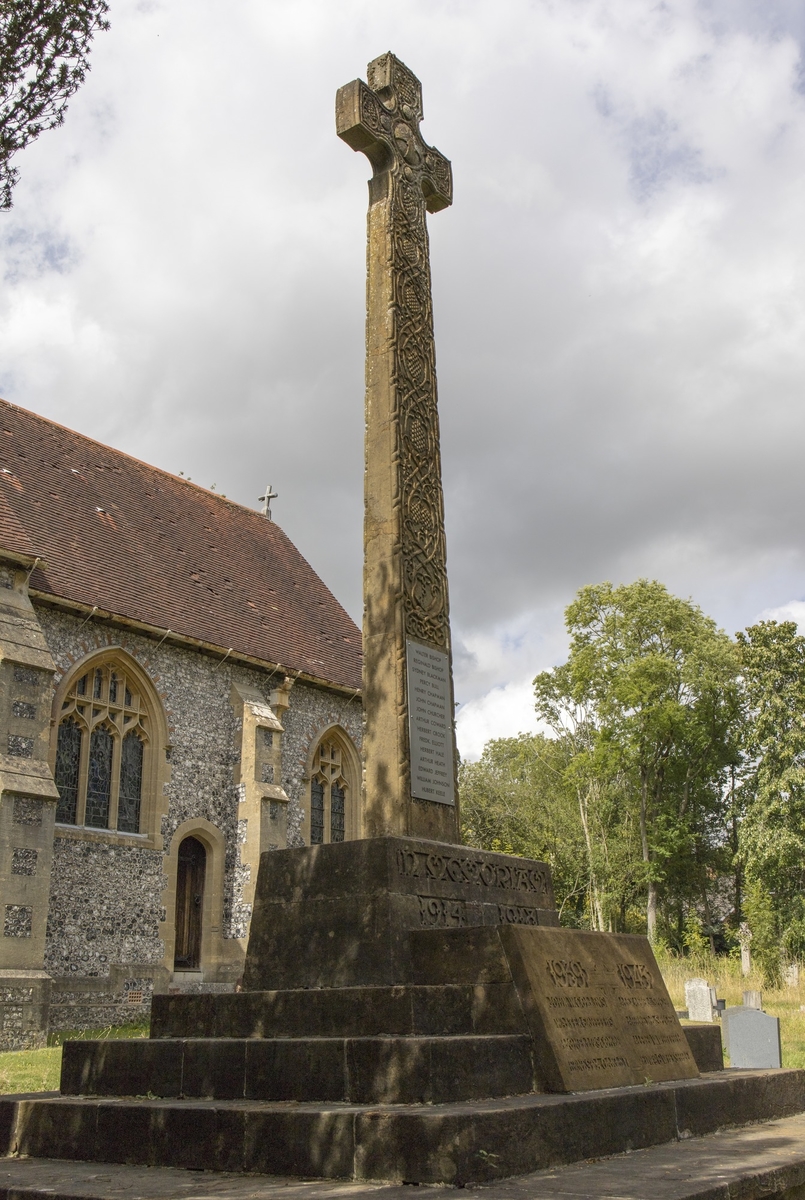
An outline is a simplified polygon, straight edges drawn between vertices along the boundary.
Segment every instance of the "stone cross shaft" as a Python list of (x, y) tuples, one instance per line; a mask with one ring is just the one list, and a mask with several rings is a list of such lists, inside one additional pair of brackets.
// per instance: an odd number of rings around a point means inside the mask
[(367, 277), (364, 575), (364, 836), (409, 835), (454, 842), (459, 841), (455, 778), (456, 764), (448, 596), (431, 289), (426, 211), (435, 212), (452, 204), (451, 162), (423, 141), (418, 127), (423, 115), (421, 82), (390, 52), (368, 64), (368, 85), (357, 79), (339, 90), (336, 102), (337, 133), (350, 147), (367, 155), (375, 172), (369, 184)]

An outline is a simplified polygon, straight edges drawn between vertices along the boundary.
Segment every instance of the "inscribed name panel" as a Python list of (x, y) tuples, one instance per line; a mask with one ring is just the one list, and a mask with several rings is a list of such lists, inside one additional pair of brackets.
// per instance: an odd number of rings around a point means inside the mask
[(544, 1064), (545, 1085), (552, 1090), (573, 1092), (698, 1077), (698, 1071), (648, 943), (644, 938), (558, 929), (508, 926), (498, 929), (536, 1043), (538, 1060)]
[(406, 646), (411, 776), (411, 793), (414, 798), (454, 805), (453, 718), (449, 657), (446, 653), (407, 639)]

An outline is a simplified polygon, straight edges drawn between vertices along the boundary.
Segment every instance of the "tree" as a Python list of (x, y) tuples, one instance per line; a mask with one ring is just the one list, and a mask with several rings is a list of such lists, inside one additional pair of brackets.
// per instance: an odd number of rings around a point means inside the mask
[(792, 956), (805, 953), (805, 640), (793, 622), (762, 621), (737, 635), (748, 711), (744, 747), (746, 756), (742, 782), (744, 808), (739, 837), (739, 857), (747, 869), (747, 911), (754, 936), (760, 932), (754, 926), (762, 924), (767, 945), (763, 972), (772, 979), (777, 971), (773, 959), (781, 947)]
[(94, 34), (109, 27), (107, 0), (0, 0), (0, 210), (12, 208), (12, 193), (19, 176), (19, 170), (11, 165), (12, 157), (45, 131), (63, 123), (68, 101), (83, 82), (89, 69), (89, 50)]
[(480, 762), (460, 764), (460, 779), (462, 835), (465, 844), (546, 861), (551, 867), (557, 906), (564, 921), (578, 925), (583, 919), (583, 901), (587, 885), (583, 842), (573, 795), (563, 780), (567, 762), (567, 748), (559, 741), (540, 735), (521, 734), (517, 737), (492, 740), (485, 746)]
[[(641, 581), (615, 588), (608, 583), (582, 588), (566, 611), (566, 625), (571, 637), (570, 657), (564, 666), (537, 676), (535, 683), (537, 713), (560, 736), (572, 739), (580, 818), (586, 834), (594, 918), (599, 927), (607, 918), (600, 900), (601, 847), (619, 830), (637, 831), (648, 936), (656, 939), (660, 890), (673, 879), (677, 897), (681, 886), (709, 907), (708, 882), (717, 858), (724, 856), (728, 769), (737, 759), (736, 735), (740, 711), (737, 681), (738, 665), (734, 645), (694, 603), (672, 596), (660, 582)], [(627, 883), (621, 861), (621, 891)], [(678, 924), (683, 926), (684, 914), (678, 905)], [(591, 813), (598, 824), (593, 835)]]

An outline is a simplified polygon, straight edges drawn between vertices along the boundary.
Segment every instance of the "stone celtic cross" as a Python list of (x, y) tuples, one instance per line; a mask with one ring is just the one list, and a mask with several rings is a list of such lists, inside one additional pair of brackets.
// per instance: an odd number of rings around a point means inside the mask
[(337, 135), (369, 158), (375, 172), (369, 184), (367, 279), (364, 574), (364, 836), (400, 834), (458, 842), (450, 633), (429, 254), (426, 216), (452, 204), (451, 162), (423, 141), (418, 127), (423, 115), (421, 82), (390, 52), (368, 64), (368, 85), (357, 79), (339, 90), (336, 102)]

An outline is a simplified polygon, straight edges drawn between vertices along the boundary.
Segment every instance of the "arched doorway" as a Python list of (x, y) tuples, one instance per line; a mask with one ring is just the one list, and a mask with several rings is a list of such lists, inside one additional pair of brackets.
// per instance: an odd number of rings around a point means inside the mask
[(178, 854), (176, 901), (176, 935), (174, 965), (175, 970), (191, 970), (200, 968), (201, 953), (203, 900), (206, 868), (206, 852), (202, 843), (195, 837), (188, 836), (181, 843)]

